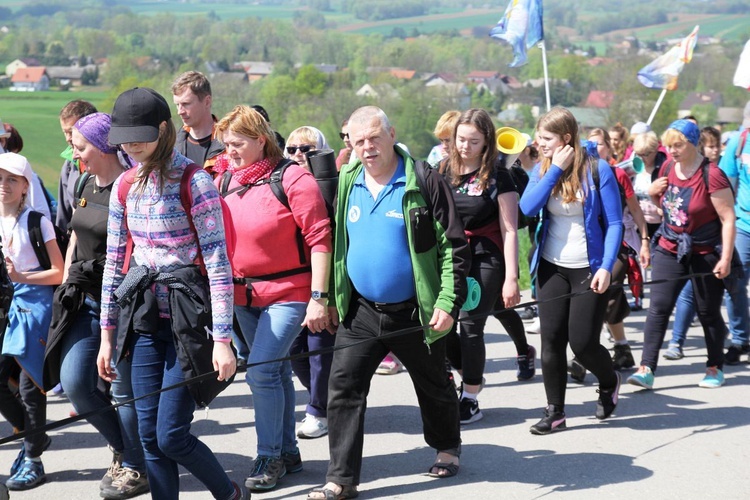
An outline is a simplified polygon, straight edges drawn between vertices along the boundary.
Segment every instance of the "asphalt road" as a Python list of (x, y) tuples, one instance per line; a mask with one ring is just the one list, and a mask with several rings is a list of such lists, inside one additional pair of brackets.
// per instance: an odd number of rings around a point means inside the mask
[[(463, 428), (463, 453), (458, 477), (435, 480), (424, 475), (435, 456), (423, 441), (416, 400), (408, 373), (375, 377), (369, 399), (360, 499), (406, 498), (411, 499), (489, 498), (518, 499), (543, 498), (713, 498), (732, 499), (750, 498), (750, 404), (750, 364), (725, 367), (727, 385), (715, 390), (698, 388), (705, 369), (705, 348), (700, 327), (691, 328), (682, 361), (661, 360), (653, 392), (623, 384), (619, 405), (613, 418), (600, 422), (594, 418), (597, 385), (590, 373), (583, 385), (570, 382), (567, 394), (568, 429), (548, 436), (532, 436), (527, 429), (540, 418), (545, 399), (538, 359), (535, 379), (519, 383), (515, 377), (515, 353), (511, 342), (496, 319), (488, 322), (486, 385), (479, 399), (484, 419)], [(11, 493), (12, 499), (98, 499), (98, 483), (112, 458), (103, 440), (90, 424), (80, 422), (51, 433), (53, 446), (42, 456), (49, 481), (32, 491)], [(241, 376), (216, 400), (207, 415), (203, 410), (195, 412), (194, 431), (212, 448), (232, 478), (243, 483), (251, 467), (256, 445), (251, 394)], [(327, 438), (300, 441), (305, 471), (284, 477), (275, 491), (252, 495), (256, 498), (305, 498), (308, 491), (324, 482), (328, 455)], [(639, 362), (645, 311), (626, 319), (626, 332)], [(211, 497), (197, 480), (183, 471), (181, 490), (183, 499), (206, 499)], [(72, 407), (65, 397), (49, 397), (48, 419), (57, 420), (67, 417)], [(0, 477), (2, 481), (19, 449), (19, 442), (0, 446)], [(297, 383), (297, 419), (304, 417), (305, 392)], [(2, 421), (0, 435), (9, 435), (11, 426)], [(539, 335), (529, 335), (529, 341), (539, 349)], [(611, 347), (604, 334), (602, 343)]]

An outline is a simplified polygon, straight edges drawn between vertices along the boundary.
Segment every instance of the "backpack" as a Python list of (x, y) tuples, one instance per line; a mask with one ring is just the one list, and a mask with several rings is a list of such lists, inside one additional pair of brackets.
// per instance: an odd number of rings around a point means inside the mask
[(51, 217), (54, 217), (57, 212), (57, 208), (58, 204), (54, 197), (46, 187), (43, 182), (41, 176), (35, 175), (38, 181), (43, 193), (47, 204), (50, 211)]
[[(203, 168), (192, 163), (186, 166), (180, 181), (180, 199), (192, 231), (198, 238), (198, 233), (195, 227), (191, 213), (193, 202), (192, 192), (190, 186), (193, 177), (197, 171)], [(221, 204), (223, 221), (227, 243), (227, 254), (231, 261), (236, 238), (230, 212), (224, 201), (223, 197), (219, 197)], [(127, 215), (126, 200), (130, 189), (135, 182), (136, 168), (129, 168), (122, 176), (117, 193), (118, 199), (125, 209), (122, 217), (126, 220)], [(127, 274), (132, 256), (133, 243), (130, 231), (128, 231), (123, 267), (121, 271), (123, 275)], [(198, 249), (197, 264), (205, 274), (205, 267), (199, 245)]]
[[(41, 226), (42, 213), (33, 210), (29, 212), (27, 222), (27, 229), (33, 249), (41, 267), (46, 270), (51, 269), (51, 261), (44, 242)], [(55, 238), (64, 260), (66, 255), (69, 239), (68, 232), (61, 229), (53, 223), (55, 234)]]
[[(268, 178), (262, 179), (253, 184), (238, 186), (230, 190), (228, 188), (232, 178), (232, 172), (226, 170), (221, 177), (219, 191), (222, 199), (236, 192), (240, 197), (253, 187), (268, 184), (272, 192), (278, 200), (285, 208), (291, 212), (291, 209), (288, 198), (284, 190), (282, 180), (284, 173), (289, 166), (297, 163), (288, 159), (282, 159), (271, 172)], [(266, 279), (274, 279), (291, 275), (287, 273), (292, 271), (296, 274), (309, 271), (310, 267), (305, 254), (305, 241), (301, 229), (297, 226), (296, 233), (296, 243), (301, 267), (297, 269), (289, 271), (284, 271), (288, 274), (274, 273), (273, 278), (263, 277)]]
[[(702, 169), (702, 175), (707, 192), (708, 192), (709, 188), (709, 178), (710, 162), (705, 158), (700, 168)], [(659, 173), (659, 177), (668, 177), (671, 170), (675, 163), (674, 160), (670, 160), (668, 163), (664, 164)], [(736, 195), (734, 189), (725, 172), (719, 168), (717, 168), (721, 175), (726, 179), (733, 196), (736, 200)]]
[[(600, 192), (600, 176), (598, 166), (598, 161), (594, 162), (590, 165), (592, 176), (596, 190)], [(621, 208), (624, 210), (627, 204), (627, 199), (625, 193), (625, 189), (615, 178), (619, 193), (620, 197), (621, 204)], [(617, 168), (616, 166), (611, 168)]]

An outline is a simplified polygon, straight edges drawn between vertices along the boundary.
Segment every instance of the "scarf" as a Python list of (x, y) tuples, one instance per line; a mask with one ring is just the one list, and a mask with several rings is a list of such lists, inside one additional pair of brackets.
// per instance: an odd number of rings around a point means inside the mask
[(216, 159), (214, 166), (214, 171), (218, 176), (227, 171), (231, 172), (233, 178), (243, 185), (247, 185), (254, 184), (261, 179), (268, 175), (276, 165), (276, 163), (272, 164), (270, 159), (264, 159), (246, 166), (237, 167), (233, 166), (225, 154), (221, 154)]

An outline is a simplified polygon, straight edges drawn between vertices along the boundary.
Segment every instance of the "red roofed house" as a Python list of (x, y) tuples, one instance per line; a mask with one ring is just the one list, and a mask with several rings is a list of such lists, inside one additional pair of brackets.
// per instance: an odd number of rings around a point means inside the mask
[(416, 75), (416, 71), (412, 70), (398, 69), (395, 68), (390, 70), (390, 74), (396, 78), (400, 79), (409, 80), (413, 79)]
[(39, 91), (48, 90), (50, 81), (49, 77), (44, 66), (38, 67), (29, 67), (17, 69), (13, 75), (11, 80), (12, 86), (10, 90), (15, 91)]
[(614, 92), (610, 91), (606, 91), (592, 90), (589, 94), (584, 103), (582, 107), (591, 108), (595, 108), (606, 109), (610, 107), (614, 99)]
[(488, 71), (474, 70), (469, 73), (466, 78), (469, 82), (478, 83), (486, 83), (490, 80), (495, 80), (500, 78), (500, 74), (496, 71)]

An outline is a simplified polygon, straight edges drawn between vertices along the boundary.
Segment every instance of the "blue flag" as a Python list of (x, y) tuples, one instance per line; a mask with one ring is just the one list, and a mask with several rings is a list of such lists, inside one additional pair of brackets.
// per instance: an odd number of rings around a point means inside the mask
[(508, 42), (512, 47), (514, 54), (514, 60), (508, 65), (512, 67), (521, 66), (527, 62), (526, 50), (543, 40), (543, 11), (542, 0), (511, 0), (503, 16), (494, 28), (490, 30), (489, 36)]

